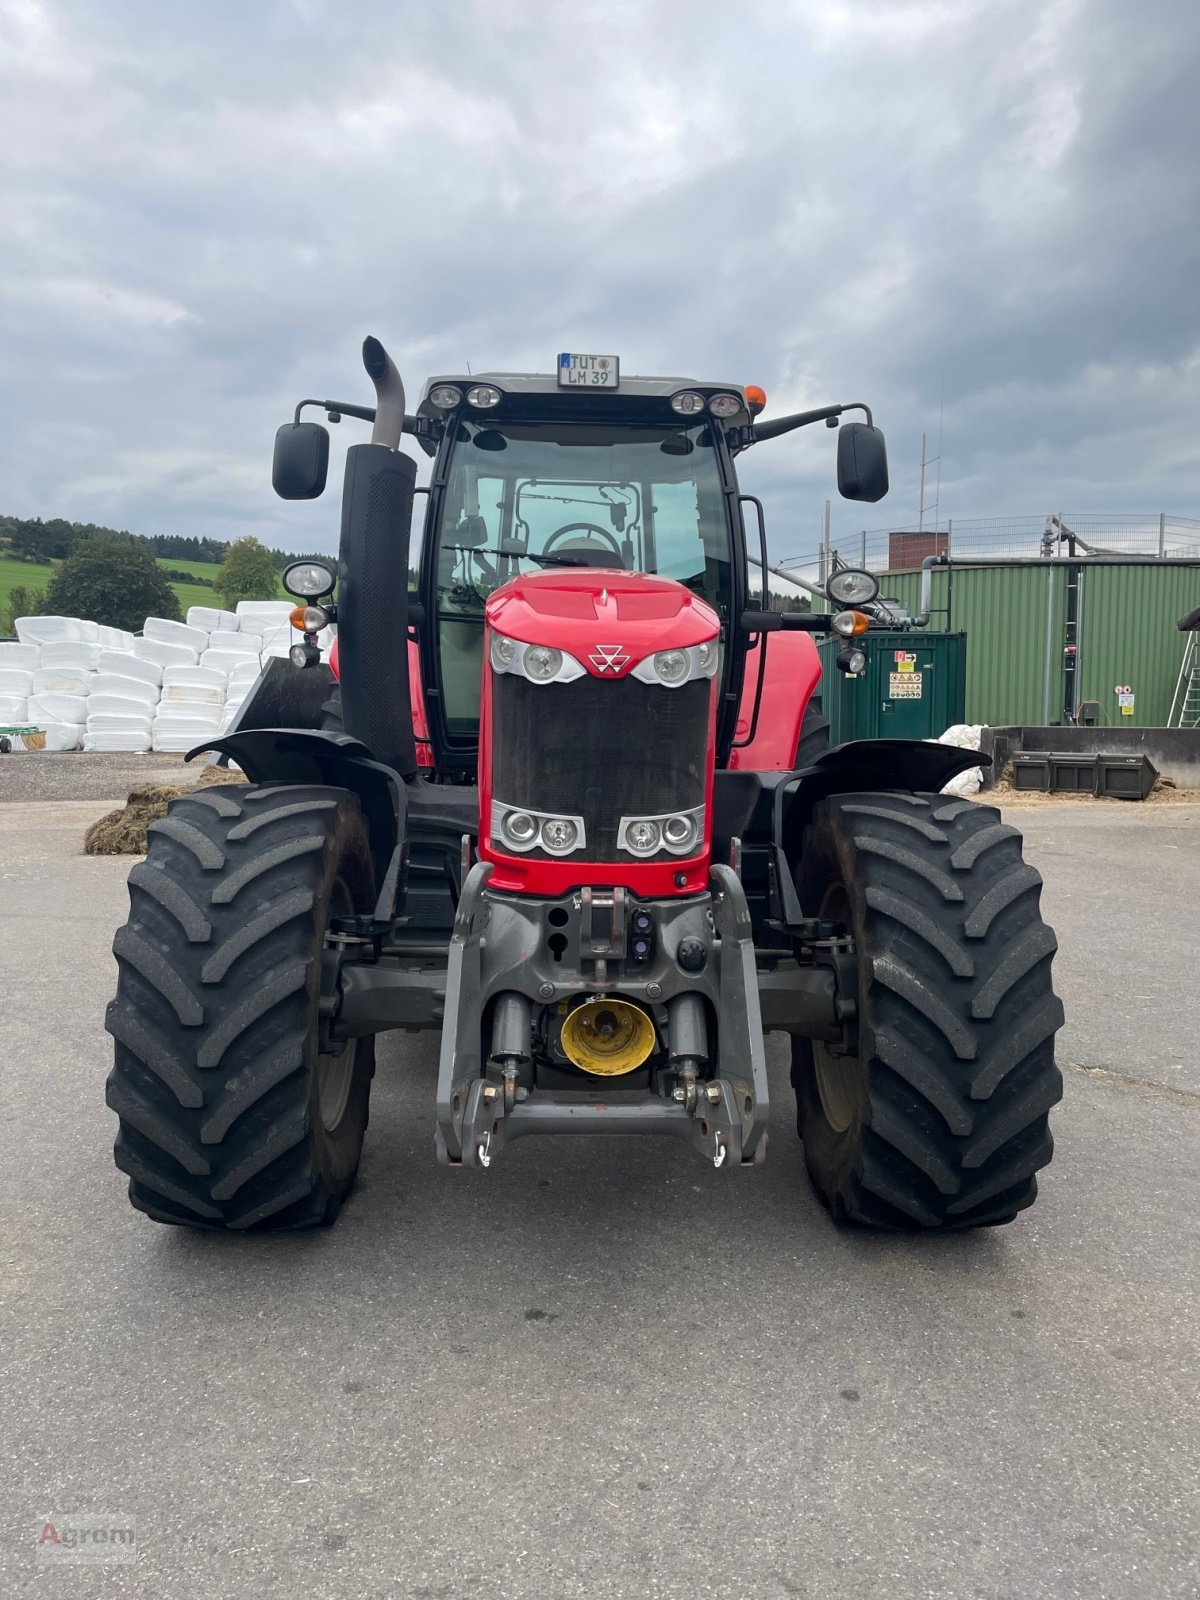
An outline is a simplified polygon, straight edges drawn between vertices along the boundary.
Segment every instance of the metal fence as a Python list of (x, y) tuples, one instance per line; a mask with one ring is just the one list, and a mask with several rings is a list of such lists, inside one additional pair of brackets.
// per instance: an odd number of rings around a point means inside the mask
[(1128, 514), (1054, 512), (1041, 515), (949, 520), (918, 529), (911, 526), (865, 529), (851, 535), (840, 533), (828, 544), (785, 557), (780, 565), (811, 581), (819, 581), (832, 565), (850, 565), (890, 572), (916, 570), (925, 554), (944, 553), (963, 558), (978, 559), (1067, 554), (1072, 536), (1080, 548), (1100, 554), (1179, 558), (1200, 558), (1200, 519), (1177, 516), (1170, 513)]

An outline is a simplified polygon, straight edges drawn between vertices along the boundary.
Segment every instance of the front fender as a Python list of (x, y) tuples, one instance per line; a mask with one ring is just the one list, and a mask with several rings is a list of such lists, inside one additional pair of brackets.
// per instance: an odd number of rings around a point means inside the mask
[(991, 764), (991, 754), (933, 742), (887, 739), (855, 741), (835, 747), (775, 787), (774, 798), (771, 881), (773, 916), (786, 927), (793, 928), (812, 910), (800, 906), (793, 886), (805, 829), (818, 802), (834, 794), (888, 791), (937, 794), (951, 778), (971, 768)]
[(367, 825), (378, 890), (375, 921), (390, 923), (402, 906), (404, 888), (402, 867), (407, 833), (407, 790), (397, 771), (375, 760), (365, 745), (345, 733), (311, 729), (269, 728), (239, 730), (198, 746), (187, 753), (187, 761), (210, 751), (233, 759), (252, 783), (312, 784), (349, 789), (358, 795)]

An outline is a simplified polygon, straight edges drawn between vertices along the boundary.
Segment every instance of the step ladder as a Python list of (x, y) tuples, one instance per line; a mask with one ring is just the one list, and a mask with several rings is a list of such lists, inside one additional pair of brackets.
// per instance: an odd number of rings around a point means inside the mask
[(1198, 645), (1199, 634), (1192, 633), (1188, 635), (1172, 705), (1168, 725), (1183, 728), (1200, 728), (1200, 649)]

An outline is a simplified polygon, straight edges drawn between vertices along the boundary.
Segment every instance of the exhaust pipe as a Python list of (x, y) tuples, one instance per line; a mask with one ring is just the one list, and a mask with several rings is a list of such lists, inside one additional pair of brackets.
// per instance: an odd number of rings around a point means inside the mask
[(369, 749), (373, 757), (407, 778), (417, 774), (408, 667), (408, 554), (416, 470), (415, 460), (398, 452), (404, 419), (404, 391), (401, 376), (379, 340), (368, 337), (363, 344), (363, 363), (376, 388), (377, 404), (371, 443), (350, 447), (346, 459), (339, 554), (338, 615), (339, 659), (344, 729)]

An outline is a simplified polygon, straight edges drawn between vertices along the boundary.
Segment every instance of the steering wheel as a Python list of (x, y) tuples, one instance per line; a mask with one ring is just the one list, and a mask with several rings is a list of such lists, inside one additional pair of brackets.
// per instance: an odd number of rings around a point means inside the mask
[(560, 540), (572, 533), (580, 531), (596, 535), (605, 542), (614, 555), (621, 561), (622, 555), (620, 545), (612, 533), (598, 525), (583, 521), (570, 523), (556, 530), (543, 545), (542, 555), (549, 554)]

